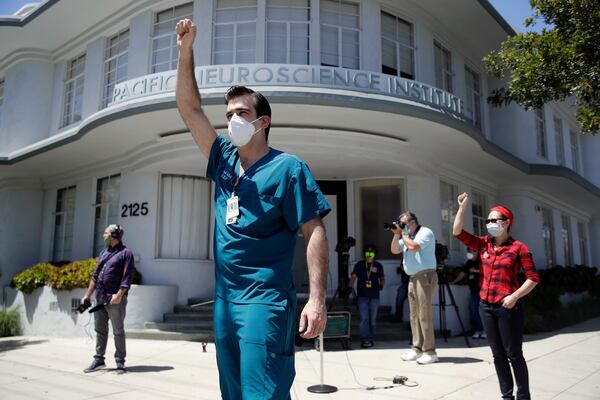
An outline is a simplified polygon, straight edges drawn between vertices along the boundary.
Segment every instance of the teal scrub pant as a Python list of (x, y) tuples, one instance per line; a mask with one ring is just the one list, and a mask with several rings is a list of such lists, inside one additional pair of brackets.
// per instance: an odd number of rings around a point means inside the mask
[(217, 361), (222, 400), (287, 400), (291, 398), (289, 393), (295, 376), (294, 359), (294, 338), (296, 326), (295, 303), (289, 300), (287, 306), (277, 306), (261, 304), (238, 304), (216, 297), (214, 307), (214, 324)]

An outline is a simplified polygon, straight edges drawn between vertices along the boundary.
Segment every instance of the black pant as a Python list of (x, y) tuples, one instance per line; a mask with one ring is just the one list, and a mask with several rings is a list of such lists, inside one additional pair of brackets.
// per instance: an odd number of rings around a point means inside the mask
[(522, 345), (524, 321), (522, 306), (518, 303), (511, 309), (504, 308), (499, 304), (491, 304), (480, 302), (479, 309), (481, 318), (493, 355), (495, 367), (503, 399), (513, 399), (513, 380), (509, 360), (516, 380), (518, 400), (530, 400), (528, 372), (527, 366), (522, 351)]

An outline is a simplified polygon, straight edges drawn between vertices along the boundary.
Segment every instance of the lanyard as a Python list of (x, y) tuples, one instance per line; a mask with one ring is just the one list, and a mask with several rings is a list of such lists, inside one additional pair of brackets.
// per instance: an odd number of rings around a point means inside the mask
[(372, 270), (374, 263), (370, 264), (370, 265), (365, 261), (367, 277), (367, 280), (370, 280), (370, 277), (372, 273)]

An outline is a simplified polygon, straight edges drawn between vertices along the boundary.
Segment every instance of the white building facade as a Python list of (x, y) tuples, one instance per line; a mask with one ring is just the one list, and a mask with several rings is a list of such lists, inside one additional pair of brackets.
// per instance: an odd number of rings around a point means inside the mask
[[(376, 242), (389, 282), (382, 295), (382, 304), (394, 303), (398, 260), (388, 252), (391, 234), (382, 229), (383, 222), (394, 221), (403, 210), (412, 210), (450, 250), (449, 264), (462, 265), (466, 249), (451, 236), (457, 194), (468, 191), (472, 202), (466, 225), (469, 230), (484, 235), (487, 210), (496, 203), (508, 206), (517, 217), (511, 233), (530, 247), (539, 268), (555, 265), (600, 265), (600, 140), (579, 133), (572, 104), (554, 103), (529, 112), (515, 105), (496, 109), (485, 102), (489, 91), (504, 84), (486, 74), (481, 59), (514, 32), (486, 0), (433, 1), (351, 0), (196, 0), (192, 1), (48, 0), (24, 15), (0, 18), (0, 285), (8, 285), (13, 275), (37, 262), (83, 259), (97, 255), (103, 244), (101, 233), (108, 223), (119, 223), (125, 228), (125, 244), (133, 250), (145, 283), (178, 286), (177, 302), (184, 303), (191, 297), (212, 298), (214, 285), (212, 183), (205, 177), (206, 160), (200, 153), (176, 110), (174, 87), (177, 56), (174, 27), (179, 18), (192, 18), (199, 27), (195, 47), (196, 73), (206, 113), (220, 133), (227, 131), (223, 93), (234, 84), (247, 85), (267, 95), (273, 110), (270, 146), (298, 155), (307, 162), (334, 210), (325, 218), (330, 248), (329, 296), (334, 294), (341, 272), (335, 246), (343, 237), (352, 236), (358, 240), (350, 255), (351, 264), (360, 258), (363, 244)], [(298, 293), (308, 291), (303, 239), (299, 237), (294, 272)]]

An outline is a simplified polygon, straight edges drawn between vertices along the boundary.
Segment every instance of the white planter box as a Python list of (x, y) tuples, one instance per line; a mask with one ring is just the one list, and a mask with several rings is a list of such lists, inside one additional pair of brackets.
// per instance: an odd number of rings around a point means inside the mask
[[(63, 337), (86, 336), (85, 325), (92, 333), (94, 329), (94, 317), (86, 311), (82, 314), (72, 311), (72, 299), (80, 300), (84, 296), (85, 289), (77, 289), (70, 291), (60, 291), (44, 286), (27, 295), (10, 287), (3, 287), (3, 293), (4, 305), (9, 309), (18, 307), (21, 318), (21, 327), (23, 335), (40, 336), (59, 336)], [(139, 285), (132, 285), (128, 297), (127, 314), (125, 320), (125, 329), (142, 329), (145, 322), (159, 322), (163, 320), (163, 314), (172, 311), (177, 300), (178, 290), (177, 286)]]

